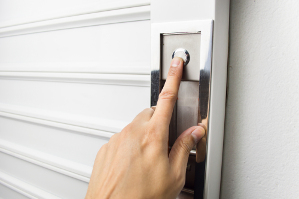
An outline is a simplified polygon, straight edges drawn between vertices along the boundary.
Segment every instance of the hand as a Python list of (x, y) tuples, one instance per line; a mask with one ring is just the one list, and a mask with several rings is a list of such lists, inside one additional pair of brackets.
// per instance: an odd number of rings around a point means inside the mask
[(139, 113), (134, 120), (119, 133), (112, 136), (109, 142), (101, 147), (96, 157), (86, 197), (86, 199), (121, 199), (125, 198), (134, 199), (154, 198), (169, 199), (174, 199), (180, 192), (184, 185), (187, 162), (190, 150), (194, 147), (205, 134), (205, 128), (202, 126), (194, 126), (184, 131), (176, 141), (169, 154), (168, 147), (169, 125), (176, 100), (182, 75), (183, 65), (183, 60), (180, 58), (174, 58), (168, 73), (167, 79), (159, 98), (156, 108), (148, 108)]

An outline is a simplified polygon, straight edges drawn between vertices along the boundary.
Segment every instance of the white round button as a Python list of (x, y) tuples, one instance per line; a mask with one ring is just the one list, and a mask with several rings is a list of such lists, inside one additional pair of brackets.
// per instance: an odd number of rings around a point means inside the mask
[(172, 55), (172, 60), (174, 57), (178, 57), (182, 58), (184, 62), (184, 66), (185, 66), (189, 63), (190, 59), (190, 55), (188, 51), (185, 49), (183, 48), (179, 48), (175, 50)]

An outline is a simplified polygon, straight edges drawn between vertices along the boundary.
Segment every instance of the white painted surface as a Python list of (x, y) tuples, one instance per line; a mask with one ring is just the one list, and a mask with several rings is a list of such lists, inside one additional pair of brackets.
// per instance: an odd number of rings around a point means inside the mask
[(75, 28), (85, 26), (93, 26), (97, 25), (117, 23), (133, 21), (149, 19), (149, 6), (142, 6), (140, 7), (129, 8), (123, 9), (114, 10), (103, 12), (93, 13), (87, 14), (68, 17), (30, 23), (21, 24), (16, 26), (3, 27), (0, 31), (0, 37), (6, 37), (19, 35), (26, 34), (30, 34), (40, 32), (52, 31), (57, 30)]
[(111, 0), (107, 1), (103, 0), (55, 0), (44, 2), (37, 0), (22, 1), (14, 0), (1, 0), (0, 3), (1, 4), (0, 11), (0, 27), (7, 27), (46, 20), (48, 20), (67, 17), (92, 13), (114, 10), (125, 8), (136, 7), (140, 6), (149, 5), (150, 1), (148, 0)]
[[(0, 170), (4, 173), (20, 180), (30, 185), (49, 193), (57, 196), (61, 198), (80, 199), (84, 198), (87, 189), (88, 183), (70, 176), (61, 174), (61, 173), (48, 168), (43, 166), (44, 165), (39, 165), (35, 162), (30, 162), (19, 156), (1, 151), (0, 154), (1, 161), (0, 164)], [(30, 194), (32, 188), (26, 188), (26, 186), (23, 186), (25, 191)], [(11, 179), (13, 186), (17, 186), (19, 184)]]
[(271, 0), (257, 1), (245, 1), (231, 0), (230, 38), (230, 52), (228, 76), (229, 85), (226, 114), (226, 121), (222, 178), (222, 199), (250, 199), (254, 198), (273, 199), (297, 199), (299, 195), (299, 87), (299, 14), (299, 2), (295, 0), (275, 1)]
[(14, 198), (19, 199), (27, 199), (30, 197), (23, 196), (25, 195), (19, 193), (11, 188), (12, 187), (8, 188), (7, 186), (0, 184), (0, 193), (2, 193), (1, 196), (3, 197), (0, 197), (2, 199)]
[(187, 1), (169, 0), (152, 0), (151, 2), (152, 12), (151, 19), (153, 23), (171, 22), (178, 21), (200, 20), (205, 19), (215, 19), (215, 5), (217, 1), (221, 4), (221, 1), (218, 0), (212, 0), (208, 1), (204, 0), (191, 0)]
[(59, 199), (59, 198), (43, 190), (29, 184), (28, 184), (5, 173), (0, 172), (0, 183), (1, 181), (0, 188), (0, 192), (4, 198), (17, 198), (15, 199), (23, 198), (42, 199)]
[(107, 142), (112, 135), (118, 132), (136, 116), (140, 111), (149, 106), (149, 92), (150, 78), (149, 74), (150, 58), (150, 9), (149, 0), (100, 1), (90, 0), (86, 1), (72, 0), (42, 2), (33, 0), (24, 2), (0, 0), (0, 138), (0, 198), (60, 198), (81, 199), (85, 196), (95, 156), (100, 147)]
[[(149, 99), (143, 99), (149, 92), (149, 87), (143, 87), (121, 86), (110, 85), (84, 84), (57, 82), (6, 80), (1, 80), (0, 91), (3, 95), (0, 100), (0, 103), (7, 104), (11, 104), (23, 107), (29, 107), (26, 109), (19, 109), (21, 115), (26, 115), (29, 111), (31, 116), (37, 118), (41, 117), (51, 121), (55, 121), (63, 123), (67, 123), (80, 126), (107, 131), (117, 132), (121, 130), (127, 122), (130, 122), (143, 108), (149, 104)], [(135, 100), (135, 107), (126, 106)], [(136, 91), (140, 95), (134, 95)], [(9, 107), (8, 109), (17, 109)], [(8, 110), (3, 112), (11, 112)]]
[[(137, 21), (137, 22), (101, 25), (84, 27), (82, 24), (80, 28), (66, 29), (58, 31), (52, 31), (34, 34), (29, 34), (17, 36), (5, 37), (0, 39), (0, 70), (12, 71), (37, 71), (60, 72), (89, 72), (106, 73), (112, 71), (115, 73), (123, 73), (127, 68), (129, 71), (136, 70), (142, 74), (146, 74), (145, 69), (149, 70), (150, 54), (150, 21)], [(134, 46), (130, 43), (134, 40)], [(113, 69), (104, 69), (111, 67)], [(139, 56), (131, 56), (133, 54)]]

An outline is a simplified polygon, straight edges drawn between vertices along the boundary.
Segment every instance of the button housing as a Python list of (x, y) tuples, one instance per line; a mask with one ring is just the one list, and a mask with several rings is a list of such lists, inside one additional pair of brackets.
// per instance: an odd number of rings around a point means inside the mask
[(162, 65), (161, 69), (162, 75), (162, 80), (166, 80), (169, 68), (171, 63), (171, 59), (170, 59), (174, 51), (179, 48), (183, 48), (187, 50), (189, 52), (190, 56), (190, 60), (187, 66), (184, 67), (184, 70), (182, 80), (195, 81), (199, 81), (200, 73), (200, 58), (201, 36), (200, 32), (196, 32), (198, 33), (180, 33), (162, 34), (161, 42), (161, 52), (162, 56), (161, 57)]

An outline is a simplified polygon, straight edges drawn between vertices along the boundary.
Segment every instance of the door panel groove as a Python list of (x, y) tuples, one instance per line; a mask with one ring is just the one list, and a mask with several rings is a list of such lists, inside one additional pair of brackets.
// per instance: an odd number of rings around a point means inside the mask
[(61, 169), (66, 171), (67, 172), (71, 173), (76, 174), (83, 177), (89, 178), (91, 174), (92, 168), (93, 167), (85, 165), (72, 161), (68, 160), (64, 158), (61, 158), (51, 154), (46, 153), (33, 149), (0, 139), (0, 151), (27, 161), (31, 162), (35, 161), (36, 163), (35, 164), (42, 166), (42, 165), (46, 165), (45, 167), (53, 166), (54, 170)]
[(0, 141), (0, 152), (1, 152), (19, 159), (39, 166), (53, 171), (62, 174), (76, 179), (85, 182), (89, 182), (89, 178), (91, 174), (92, 168), (87, 166), (83, 165), (64, 159), (40, 152), (28, 149), (28, 148), (17, 145), (4, 141)]
[(102, 61), (100, 62), (56, 62), (50, 63), (52, 62), (30, 63), (0, 63), (0, 72), (31, 72), (54, 73), (84, 73), (105, 74), (112, 74), (143, 75), (150, 75), (150, 64), (148, 60), (148, 62), (134, 61), (124, 62), (120, 63), (120, 62)]
[(103, 74), (71, 73), (51, 73), (29, 72), (0, 72), (0, 79), (16, 79), (20, 80), (41, 81), (48, 81), (69, 82), (80, 83), (99, 84), (116, 85), (135, 86), (150, 87), (150, 75), (139, 75), (117, 74)]
[(150, 6), (143, 6), (139, 7), (136, 7), (109, 11), (97, 13), (88, 14), (56, 19), (45, 21), (14, 26), (0, 28), (0, 38), (20, 35), (36, 33), (41, 32), (45, 32), (57, 30), (61, 30), (75, 28), (95, 26), (99, 25), (121, 23), (126, 22), (141, 21), (150, 19)]
[(56, 122), (51, 121), (43, 119), (30, 117), (21, 115), (4, 112), (1, 112), (0, 110), (0, 116), (4, 117), (18, 120), (28, 122), (52, 127), (57, 128), (68, 130), (83, 134), (83, 135), (94, 136), (104, 138), (110, 138), (114, 133), (109, 132), (85, 127), (78, 126), (70, 124), (67, 124)]
[[(98, 0), (96, 4), (91, 4), (85, 1), (83, 6), (76, 5), (70, 8), (68, 7), (63, 9), (47, 10), (49, 11), (47, 13), (43, 13), (42, 16), (34, 15), (25, 15), (27, 16), (20, 18), (22, 19), (3, 21), (5, 22), (0, 23), (0, 28), (2, 28), (21, 25), (25, 24), (51, 20), (56, 19), (75, 16), (88, 14), (108, 11), (137, 7), (150, 5), (150, 0), (128, 0), (116, 1), (112, 1), (108, 1), (98, 2)], [(32, 7), (36, 5), (31, 5)], [(27, 3), (30, 4), (30, 2)]]
[[(67, 198), (72, 199), (78, 198), (83, 199), (87, 189), (89, 179), (80, 175), (73, 175), (75, 174), (67, 171), (38, 161), (7, 151), (4, 152), (0, 151), (0, 159), (2, 160), (0, 163), (0, 172), (4, 173), (12, 177), (20, 180), (28, 184), (33, 186), (59, 197), (67, 199)], [(42, 197), (36, 197), (39, 198), (44, 198)]]
[(103, 118), (93, 117), (80, 115), (70, 114), (63, 112), (51, 111), (47, 110), (43, 110), (29, 107), (12, 105), (8, 104), (4, 104), (0, 103), (0, 113), (4, 116), (11, 116), (15, 115), (16, 117), (20, 116), (19, 119), (22, 117), (27, 117), (28, 120), (33, 119), (43, 120), (68, 125), (91, 129), (108, 132), (111, 134), (120, 132), (128, 123), (123, 121), (115, 120), (110, 120)]
[(1, 184), (9, 188), (10, 189), (15, 191), (29, 198), (34, 199), (59, 199), (59, 197), (53, 195), (47, 192), (29, 184), (22, 181), (18, 179), (6, 174), (2, 172), (0, 172), (0, 184)]

